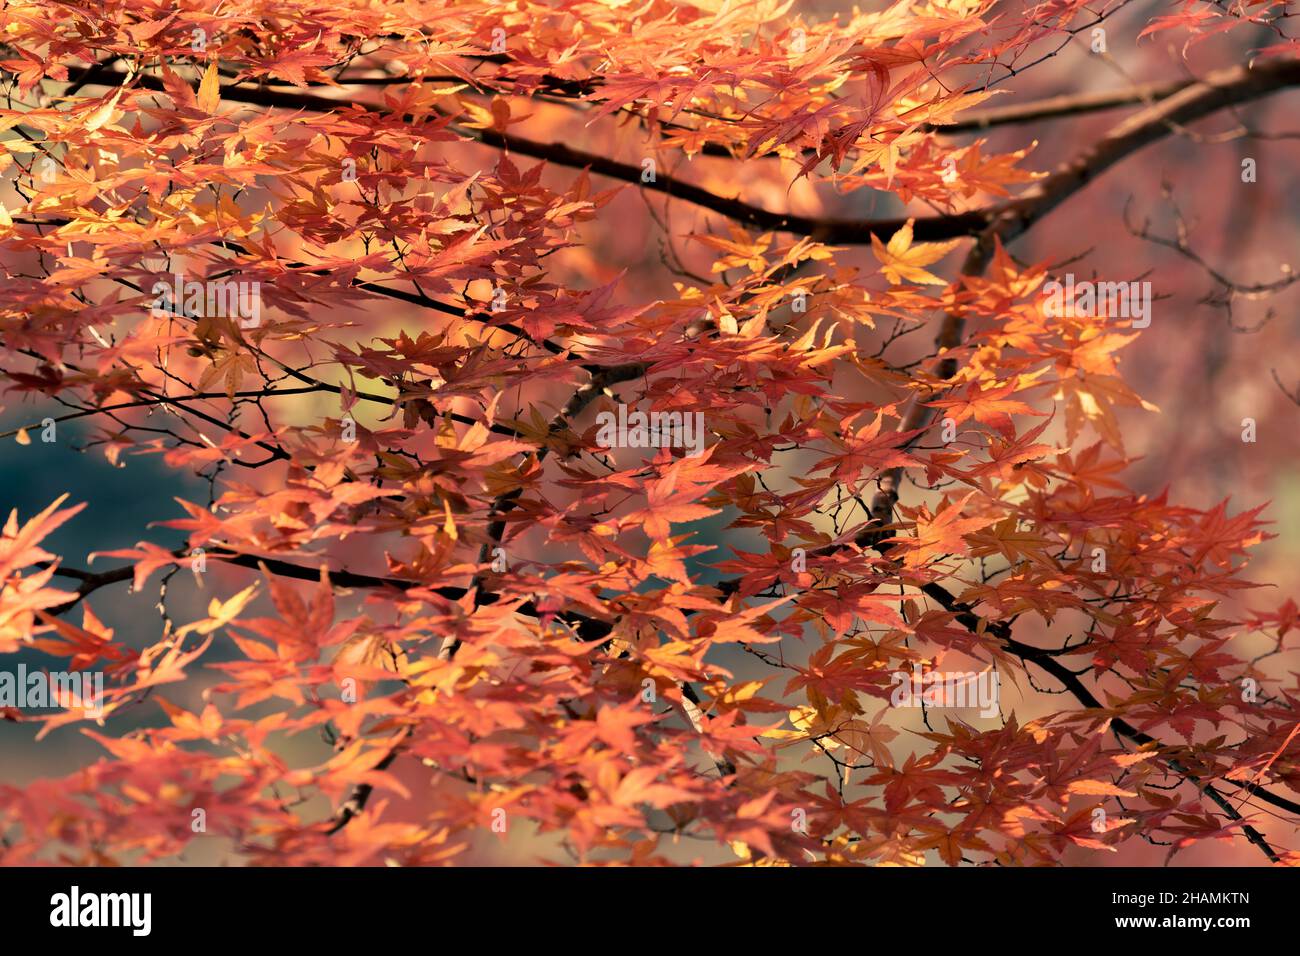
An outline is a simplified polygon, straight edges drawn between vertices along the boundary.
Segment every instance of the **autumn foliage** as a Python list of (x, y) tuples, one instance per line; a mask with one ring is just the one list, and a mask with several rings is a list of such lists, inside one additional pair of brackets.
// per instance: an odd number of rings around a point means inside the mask
[[(102, 754), (73, 772), (0, 786), (0, 859), (9, 864), (224, 860), (260, 864), (452, 864), (502, 858), (564, 862), (958, 865), (1105, 862), (1132, 845), (1158, 846), (1161, 858), (1219, 839), (1265, 862), (1292, 862), (1300, 807), (1296, 604), (1247, 576), (1247, 554), (1271, 536), (1266, 500), (1246, 489), (1232, 502), (1181, 499), (1177, 473), (1155, 494), (1128, 489), (1132, 420), (1160, 421), (1171, 396), (1150, 396), (1123, 375), (1125, 349), (1174, 325), (1044, 304), (1074, 247), (1028, 261), (1014, 244), (1046, 217), (1082, 217), (1083, 191), (1150, 145), (1300, 82), (1300, 50), (1269, 24), (1278, 2), (1144, 8), (1124, 44), (1134, 52), (1169, 44), (1196, 69), (1107, 96), (1034, 98), (1036, 73), (1134, 8), (1126, 1), (913, 0), (833, 13), (814, 4), (614, 0), (40, 1), (0, 9), (0, 266), (5, 456), (29, 455), (49, 433), (130, 470), (149, 458), (211, 492), (158, 496), (154, 527), (135, 545), (55, 554), (46, 539), (63, 525), (92, 538), (101, 501), (69, 500), (51, 474), (44, 502), (16, 507), (0, 538), (0, 655), (35, 666), (104, 675), (102, 706), (6, 711), (41, 749), (88, 734)], [(899, 706), (900, 682), (952, 673), (1000, 691), (990, 707)], [(1035, 162), (1045, 116), (1070, 144), (1062, 163)], [(639, 420), (689, 425), (700, 415), (699, 447), (642, 429)], [(1107, 116), (1070, 140), (1070, 122)], [(1118, 220), (1088, 227), (1101, 242)]]

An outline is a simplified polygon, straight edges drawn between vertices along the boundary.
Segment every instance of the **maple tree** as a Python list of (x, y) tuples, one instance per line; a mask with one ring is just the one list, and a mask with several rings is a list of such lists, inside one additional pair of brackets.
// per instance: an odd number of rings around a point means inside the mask
[[(45, 746), (80, 730), (104, 752), (75, 773), (0, 787), (3, 862), (143, 863), (177, 858), (212, 840), (243, 862), (286, 864), (456, 864), (485, 839), (534, 839), (546, 859), (667, 865), (699, 858), (761, 864), (1042, 864), (1146, 841), (1172, 854), (1217, 839), (1288, 864), (1300, 803), (1294, 601), (1244, 595), (1247, 551), (1268, 539), (1266, 503), (1184, 502), (1125, 486), (1124, 416), (1161, 414), (1120, 372), (1142, 323), (1091, 309), (1047, 309), (1042, 287), (1065, 267), (1014, 256), (1013, 243), (1110, 169), (1191, 125), (1300, 83), (1300, 52), (1279, 26), (1282, 3), (1166, 5), (1141, 12), (1140, 37), (1230, 53), (1185, 79), (997, 104), (1071, 41), (1089, 43), (1131, 0), (1018, 4), (989, 0), (914, 0), (831, 14), (771, 0), (725, 3), (620, 0), (104, 2), (19, 2), (0, 9), (2, 357), (11, 455), (74, 423), (117, 466), (149, 456), (210, 483), (211, 500), (158, 501), (157, 521), (184, 542), (95, 550), (93, 564), (41, 545), (58, 527), (85, 524), (114, 503), (59, 497), (10, 516), (0, 539), (0, 653), (105, 675), (103, 706), (4, 715), (33, 725)], [(993, 712), (895, 708), (896, 674), (995, 673), (1004, 692)], [(1036, 122), (1126, 111), (1054, 168), (1035, 166)], [(622, 407), (668, 430), (604, 442), (596, 419)], [(191, 587), (206, 612), (178, 620), (167, 588)], [(130, 633), (106, 623), (108, 600), (132, 607)], [(1020, 146), (999, 153), (984, 130), (1009, 130)], [(1241, 650), (1252, 634), (1276, 646), (1261, 658)], [(700, 414), (699, 448), (680, 440)], [(1169, 248), (1195, 256), (1182, 231)]]

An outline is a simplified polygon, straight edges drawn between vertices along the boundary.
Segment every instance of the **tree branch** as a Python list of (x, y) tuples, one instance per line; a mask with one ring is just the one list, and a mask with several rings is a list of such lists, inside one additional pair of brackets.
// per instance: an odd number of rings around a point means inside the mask
[[(1161, 742), (1110, 713), (1075, 674), (1048, 652), (1015, 640), (1011, 635), (1009, 623), (1001, 621), (989, 622), (975, 615), (970, 607), (957, 601), (954, 595), (936, 582), (922, 586), (922, 591), (956, 616), (956, 620), (973, 633), (991, 633), (1000, 639), (1009, 651), (1027, 662), (1031, 661), (1055, 678), (1078, 700), (1087, 707), (1107, 712), (1112, 731), (1118, 736), (1125, 737), (1141, 746), (1164, 747)], [(1214, 802), (1235, 822), (1242, 822), (1243, 834), (1275, 863), (1280, 862), (1280, 857), (1254, 827), (1243, 822), (1242, 816), (1214, 786), (1192, 773), (1176, 759), (1169, 759), (1169, 767), (1190, 782)], [(1300, 815), (1300, 805), (1252, 784), (1242, 787), (1260, 799)]]
[[(866, 244), (873, 236), (886, 241), (911, 218), (915, 218), (914, 233), (915, 241), (935, 241), (973, 235), (988, 224), (988, 216), (983, 210), (923, 217), (897, 217), (877, 220), (820, 218), (775, 212), (734, 199), (716, 195), (701, 187), (661, 174), (652, 182), (642, 182), (643, 168), (572, 148), (562, 143), (544, 143), (495, 131), (452, 127), (456, 133), (487, 146), (537, 158), (561, 166), (590, 170), (595, 174), (631, 183), (703, 207), (754, 228), (808, 236), (825, 243)], [(233, 88), (222, 89), (223, 100), (280, 109), (334, 112), (354, 105), (386, 116), (390, 111), (378, 106), (340, 101), (309, 93), (289, 92), (274, 88)], [(156, 77), (141, 74), (134, 81), (144, 88), (165, 93), (164, 83)], [(112, 85), (124, 75), (110, 69), (89, 81), (101, 85)], [(403, 117), (406, 122), (414, 122), (414, 117)]]
[(942, 134), (976, 132), (999, 126), (1062, 118), (1108, 110), (1139, 103), (1150, 104), (1164, 99), (1192, 84), (1195, 80), (1180, 80), (1136, 85), (1129, 89), (1084, 93), (1065, 94), (964, 115), (961, 119), (949, 123), (927, 124), (926, 129)]
[[(1157, 84), (1152, 94), (1165, 93), (1158, 103), (1122, 122), (1091, 148), (1016, 199), (988, 209), (915, 218), (914, 241), (937, 241), (979, 234), (992, 243), (991, 227), (1004, 243), (1015, 237), (1099, 174), (1138, 149), (1177, 128), (1224, 107), (1245, 102), (1300, 83), (1300, 60), (1280, 60), (1218, 71), (1175, 89)], [(872, 237), (887, 240), (906, 222), (906, 217), (874, 220), (823, 218), (777, 213), (660, 175), (652, 182), (642, 182), (642, 168), (571, 148), (564, 143), (543, 143), (495, 131), (456, 128), (457, 132), (483, 144), (638, 185), (699, 206), (755, 228), (808, 236), (825, 243), (868, 244)], [(278, 88), (223, 89), (226, 100), (267, 107), (331, 112), (355, 105), (384, 114), (389, 110), (340, 101), (309, 93), (288, 92)], [(1085, 108), (1108, 108), (1120, 94), (1101, 94), (1084, 100)], [(79, 81), (103, 83), (121, 75), (106, 66)], [(134, 81), (144, 88), (165, 92), (164, 84), (156, 77), (141, 75)], [(1037, 109), (1062, 110), (1061, 101)], [(1007, 109), (1028, 110), (1035, 104)]]
[[(1300, 58), (1266, 63), (1253, 69), (1245, 66), (1217, 71), (1179, 90), (1160, 102), (1125, 119), (1090, 148), (1059, 167), (1052, 174), (994, 213), (989, 227), (982, 232), (963, 265), (962, 275), (981, 275), (992, 258), (997, 242), (1008, 243), (1021, 235), (1076, 192), (1128, 155), (1187, 124), (1225, 107), (1264, 96), (1300, 82)], [(879, 490), (871, 503), (872, 525), (859, 536), (859, 545), (868, 546), (879, 539), (879, 529), (889, 523), (904, 471), (899, 467), (887, 471), (878, 482)], [(954, 313), (946, 314), (935, 341), (941, 353), (957, 348), (961, 343), (965, 319)], [(927, 399), (914, 398), (898, 430), (911, 431), (926, 428), (935, 414)], [(936, 374), (947, 381), (956, 373), (956, 359), (950, 356), (941, 359)], [(905, 450), (922, 440), (922, 431), (900, 447)]]

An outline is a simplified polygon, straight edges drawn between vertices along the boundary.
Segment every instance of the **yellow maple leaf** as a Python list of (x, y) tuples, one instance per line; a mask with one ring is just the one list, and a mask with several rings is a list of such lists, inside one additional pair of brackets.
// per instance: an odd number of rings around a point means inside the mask
[(219, 79), (216, 60), (208, 64), (201, 81), (197, 96), (197, 105), (199, 109), (209, 114), (215, 113), (220, 101)]
[(112, 117), (123, 91), (119, 87), (112, 96), (89, 116), (85, 122), (85, 130), (94, 131), (108, 123)]
[(208, 635), (234, 620), (255, 595), (258, 589), (258, 584), (254, 583), (224, 602), (214, 598), (210, 603), (208, 610), (209, 618), (184, 626), (178, 630), (177, 637), (182, 638), (192, 632)]
[(938, 243), (925, 243), (913, 244), (913, 220), (909, 219), (906, 224), (895, 233), (886, 245), (873, 235), (872, 240), (873, 253), (881, 264), (887, 278), (894, 284), (909, 282), (921, 284), (946, 285), (945, 281), (926, 271), (923, 267), (934, 263), (945, 257), (961, 240)]

